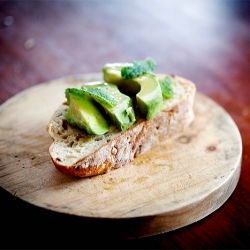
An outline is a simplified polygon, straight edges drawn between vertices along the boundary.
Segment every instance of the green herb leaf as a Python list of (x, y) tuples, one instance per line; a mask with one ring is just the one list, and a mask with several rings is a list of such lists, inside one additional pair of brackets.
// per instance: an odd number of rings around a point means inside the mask
[(172, 82), (171, 78), (168, 76), (166, 76), (160, 83), (160, 85), (162, 92), (163, 97), (167, 99), (171, 98), (173, 96), (173, 92), (172, 85), (171, 87)]
[(121, 75), (123, 79), (130, 79), (135, 78), (149, 72), (154, 70), (156, 67), (156, 62), (151, 58), (147, 58), (143, 61), (138, 61), (140, 62), (134, 61), (132, 66), (126, 66), (121, 69)]

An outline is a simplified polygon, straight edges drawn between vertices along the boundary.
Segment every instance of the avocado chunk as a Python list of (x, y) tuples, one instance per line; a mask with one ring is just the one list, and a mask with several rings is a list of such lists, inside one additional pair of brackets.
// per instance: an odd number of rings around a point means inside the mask
[(84, 94), (84, 91), (74, 88), (67, 88), (65, 92), (66, 97), (69, 104), (69, 107), (66, 115), (66, 119), (71, 125), (79, 128), (85, 130), (89, 134), (95, 134), (100, 135), (106, 133), (109, 129), (108, 123), (101, 113), (95, 105), (93, 100)]
[(96, 84), (90, 83), (86, 84), (82, 86), (83, 91), (90, 96), (103, 107), (105, 111), (108, 115), (113, 123), (120, 129), (123, 131), (130, 127), (135, 121), (135, 116), (132, 99), (128, 96), (120, 92), (117, 86), (113, 84), (109, 84), (105, 82), (94, 83)]
[(148, 72), (142, 75), (132, 79), (122, 79), (121, 72), (122, 68), (127, 67), (133, 65), (126, 63), (115, 63), (113, 64), (106, 64), (103, 68), (104, 80), (109, 83), (116, 84), (123, 93), (128, 93), (136, 95), (136, 101), (139, 109), (143, 116), (148, 120), (152, 119), (156, 114), (162, 108), (163, 100), (161, 89), (157, 76), (153, 72)]

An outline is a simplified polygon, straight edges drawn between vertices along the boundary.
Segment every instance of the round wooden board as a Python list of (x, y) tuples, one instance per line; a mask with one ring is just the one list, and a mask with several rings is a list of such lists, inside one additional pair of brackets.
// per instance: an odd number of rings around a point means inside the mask
[(23, 200), (40, 207), (58, 212), (89, 218), (107, 219), (112, 221), (119, 219), (123, 223), (128, 223), (129, 229), (121, 232), (119, 236), (125, 238), (142, 237), (170, 231), (193, 223), (210, 214), (217, 209), (229, 198), (236, 186), (239, 178), (241, 165), (242, 145), (241, 137), (237, 127), (232, 119), (220, 106), (210, 99), (199, 93), (196, 94), (194, 107), (195, 113), (195, 119), (189, 128), (183, 132), (155, 147), (149, 152), (137, 158), (128, 165), (103, 175), (87, 178), (77, 178), (64, 175), (55, 168), (50, 159), (48, 149), (52, 141), (46, 130), (47, 125), (53, 113), (61, 103), (65, 101), (64, 90), (68, 87), (80, 87), (83, 81), (96, 81), (102, 78), (102, 74), (86, 74), (86, 75), (64, 78), (41, 84), (20, 93), (3, 104), (0, 109), (0, 179), (1, 187)]

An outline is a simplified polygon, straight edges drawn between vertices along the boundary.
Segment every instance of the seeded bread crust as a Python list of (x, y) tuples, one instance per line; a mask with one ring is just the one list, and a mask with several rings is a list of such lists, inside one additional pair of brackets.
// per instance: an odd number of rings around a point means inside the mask
[[(140, 155), (150, 150), (155, 145), (181, 131), (188, 127), (194, 118), (193, 106), (196, 89), (195, 84), (186, 79), (176, 76), (172, 76), (175, 82), (173, 85), (175, 95), (171, 100), (164, 102), (163, 108), (155, 117), (148, 121), (138, 116), (137, 121), (128, 129), (123, 132), (112, 126), (106, 134), (102, 135), (87, 135), (85, 132), (73, 127), (66, 121), (65, 117), (68, 107), (67, 103), (62, 104), (54, 114), (51, 119), (46, 129), (49, 133), (53, 141), (49, 149), (50, 156), (56, 168), (64, 174), (81, 177), (85, 177), (103, 174), (111, 170), (119, 168), (127, 164)], [(158, 75), (159, 79), (166, 75)]]

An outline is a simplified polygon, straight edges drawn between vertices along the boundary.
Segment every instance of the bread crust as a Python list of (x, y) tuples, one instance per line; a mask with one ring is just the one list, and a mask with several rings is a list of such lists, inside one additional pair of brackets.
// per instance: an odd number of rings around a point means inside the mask
[[(111, 170), (119, 168), (127, 164), (140, 155), (150, 150), (155, 145), (179, 132), (180, 132), (190, 125), (194, 118), (193, 105), (196, 88), (192, 82), (183, 78), (175, 76), (175, 79), (179, 81), (182, 85), (188, 85), (188, 90), (177, 103), (177, 104), (157, 113), (155, 117), (150, 120), (141, 119), (128, 129), (119, 133), (119, 135), (110, 140), (90, 154), (80, 159), (73, 164), (69, 165), (64, 164), (62, 160), (54, 156), (54, 148), (57, 142), (56, 138), (52, 137), (53, 142), (49, 149), (51, 159), (57, 169), (64, 174), (81, 177), (85, 177), (103, 174)], [(52, 124), (50, 123), (47, 127), (47, 131), (50, 132)], [(159, 77), (163, 77), (165, 75), (158, 75)]]

